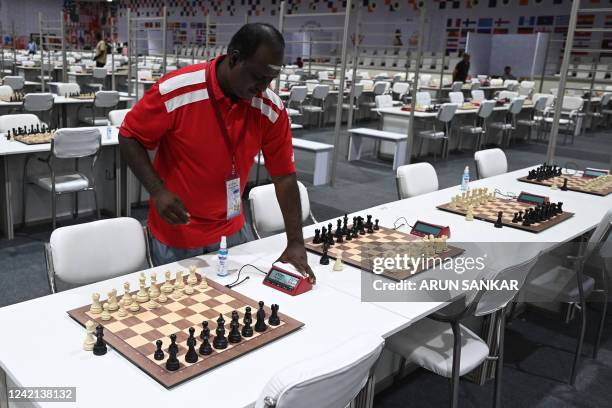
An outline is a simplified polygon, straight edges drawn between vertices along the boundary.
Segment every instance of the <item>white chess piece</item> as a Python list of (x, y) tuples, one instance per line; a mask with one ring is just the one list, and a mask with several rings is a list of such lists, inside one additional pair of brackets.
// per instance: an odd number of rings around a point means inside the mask
[(125, 282), (123, 285), (124, 291), (124, 295), (122, 299), (126, 307), (130, 305), (132, 300), (130, 293), (130, 284), (129, 282)]
[(149, 297), (152, 298), (156, 298), (160, 295), (160, 290), (157, 285), (157, 273), (153, 272), (150, 277), (151, 285), (150, 283), (149, 292)]
[(192, 295), (194, 292), (193, 284), (189, 283), (185, 286), (184, 291), (184, 293), (187, 295)]
[(468, 205), (466, 217), (466, 221), (473, 221), (474, 219), (473, 211), (473, 207), (470, 205)]
[(139, 291), (137, 293), (136, 298), (137, 302), (142, 303), (146, 303), (149, 299), (149, 297), (147, 292), (145, 288), (145, 282), (141, 278), (139, 283), (140, 285)]
[(200, 283), (198, 287), (199, 290), (204, 291), (207, 289), (208, 289), (208, 285), (206, 277), (205, 272), (202, 272), (201, 274), (201, 278)]
[(159, 306), (155, 300), (154, 292), (153, 292), (152, 288), (149, 288), (149, 299), (151, 299), (147, 302), (145, 306), (149, 309), (151, 310), (156, 308), (159, 307)]
[(178, 285), (181, 290), (185, 287), (185, 284), (183, 278), (183, 272), (181, 271), (177, 271), (176, 273), (175, 282), (175, 286)]
[(129, 309), (132, 312), (138, 312), (140, 308), (140, 306), (136, 299), (135, 300), (135, 295), (132, 295), (131, 302)]
[(166, 294), (162, 291), (157, 299), (156, 299), (158, 303), (163, 303), (167, 302), (168, 298)]
[(180, 299), (182, 296), (182, 292), (178, 282), (175, 282), (174, 289), (173, 293), (172, 293), (171, 297), (176, 300)]
[(121, 317), (126, 317), (128, 314), (126, 309), (125, 308), (125, 301), (123, 298), (119, 303), (119, 307), (118, 316)]
[(338, 251), (333, 267), (333, 271), (341, 271), (343, 270), (343, 266), (342, 259), (343, 251)]
[(102, 311), (102, 306), (100, 302), (100, 294), (98, 293), (93, 293), (92, 296), (92, 304), (89, 311), (93, 314), (100, 314)]
[(86, 351), (92, 351), (95, 343), (95, 340), (93, 335), (95, 328), (94, 322), (90, 320), (88, 320), (85, 325), (86, 329), (87, 332), (86, 337), (83, 343), (83, 349)]
[(115, 311), (119, 309), (119, 307), (117, 299), (117, 293), (116, 289), (112, 289), (108, 294), (108, 303), (109, 307), (108, 308), (110, 312)]
[(105, 302), (103, 305), (103, 311), (101, 315), (101, 319), (104, 321), (106, 321), (110, 320), (112, 316), (111, 315), (109, 312), (108, 305), (109, 307), (108, 303)]
[(192, 264), (189, 268), (189, 275), (187, 279), (187, 283), (191, 285), (195, 285), (197, 284), (196, 267), (193, 265)]
[(447, 241), (448, 237), (446, 235), (442, 235), (441, 237), (442, 243), (442, 252), (446, 252), (448, 250), (448, 246)]
[(171, 273), (170, 271), (166, 271), (165, 274), (165, 281), (163, 285), (162, 286), (161, 290), (167, 294), (168, 294), (172, 293), (173, 289), (173, 284), (170, 282), (171, 278)]

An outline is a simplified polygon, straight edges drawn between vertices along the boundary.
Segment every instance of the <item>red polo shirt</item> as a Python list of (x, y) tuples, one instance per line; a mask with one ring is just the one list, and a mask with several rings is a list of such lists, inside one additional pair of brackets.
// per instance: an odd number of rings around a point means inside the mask
[(136, 139), (149, 150), (159, 148), (152, 165), (164, 182), (165, 188), (180, 196), (191, 217), (189, 225), (170, 225), (160, 217), (152, 201), (149, 210), (149, 229), (158, 240), (169, 246), (183, 248), (197, 248), (217, 243), (222, 235), (229, 236), (239, 231), (245, 222), (243, 215), (228, 221), (226, 211), (226, 180), (231, 171), (231, 155), (221, 133), (207, 92), (206, 81), (211, 81), (216, 99), (232, 142), (236, 144), (248, 116), (245, 137), (236, 149), (236, 163), (243, 191), (255, 157), (259, 151), (263, 151), (266, 167), (271, 176), (284, 176), (295, 172), (290, 126), (286, 111), (280, 98), (269, 89), (248, 101), (241, 100), (233, 104), (222, 92), (216, 80), (215, 67), (220, 57), (210, 62), (188, 66), (166, 75), (150, 88), (126, 116), (120, 130), (122, 136)]

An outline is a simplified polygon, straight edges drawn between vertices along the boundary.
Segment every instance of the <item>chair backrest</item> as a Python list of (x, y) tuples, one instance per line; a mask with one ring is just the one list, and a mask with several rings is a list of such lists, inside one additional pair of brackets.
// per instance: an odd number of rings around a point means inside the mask
[(499, 92), (498, 97), (500, 99), (507, 99), (512, 100), (517, 98), (518, 96), (518, 92), (504, 90), (504, 91)]
[(308, 79), (310, 80), (306, 80), (306, 85), (309, 92), (312, 92), (314, 89), (319, 83), (319, 81), (315, 79)]
[(372, 90), (374, 86), (374, 81), (370, 79), (363, 79), (359, 81), (364, 87), (366, 89)]
[(3, 79), (3, 84), (9, 86), (15, 91), (23, 89), (24, 85), (25, 85), (25, 81), (24, 77), (18, 76), (5, 76)]
[(82, 73), (83, 69), (84, 68), (80, 65), (71, 65), (69, 68), (69, 72), (76, 73)]
[(520, 95), (528, 95), (532, 92), (535, 87), (535, 82), (533, 81), (529, 81), (525, 80), (520, 82), (519, 90), (518, 91)]
[(322, 100), (326, 99), (329, 93), (330, 87), (329, 85), (316, 85), (313, 90), (312, 93), (312, 98), (315, 99)]
[(450, 122), (454, 116), (458, 108), (458, 104), (450, 103), (445, 103), (441, 105), (437, 115), (437, 119), (442, 122)]
[(423, 91), (418, 91), (416, 97), (416, 104), (419, 105), (431, 105), (431, 95), (429, 92)]
[(110, 125), (113, 126), (120, 126), (128, 112), (132, 109), (130, 108), (127, 109), (111, 110), (108, 115), (108, 120)]
[(485, 94), (483, 90), (481, 89), (473, 89), (471, 92), (472, 100), (480, 102), (485, 100)]
[(0, 88), (0, 96), (7, 97), (9, 97), (13, 95), (13, 90), (10, 86), (6, 85), (1, 85)]
[(563, 96), (562, 109), (565, 110), (581, 110), (583, 106), (584, 102), (583, 98), (582, 97), (574, 96), (565, 96), (564, 98)]
[(482, 100), (478, 112), (479, 117), (484, 119), (489, 117), (492, 113), (496, 104), (496, 102), (492, 100)]
[(108, 72), (106, 68), (102, 67), (95, 67), (93, 70), (93, 77), (99, 79), (105, 78), (106, 77)]
[(148, 260), (146, 237), (142, 226), (136, 219), (122, 217), (102, 220), (58, 228), (52, 232), (48, 246), (48, 253), (55, 276), (56, 289), (60, 290), (83, 285), (135, 272), (150, 267)]
[(399, 198), (403, 199), (420, 195), (435, 191), (437, 191), (439, 187), (438, 177), (435, 169), (430, 163), (424, 162), (419, 163), (415, 163), (398, 167), (396, 173), (397, 190)]
[(524, 104), (525, 99), (522, 97), (512, 100), (512, 101), (507, 111), (513, 115), (519, 114)]
[(34, 112), (40, 112), (47, 111), (51, 110), (53, 106), (54, 98), (53, 94), (49, 93), (29, 93), (25, 95), (23, 103), (23, 107), (25, 111)]
[(400, 98), (404, 96), (409, 90), (410, 86), (408, 82), (395, 82), (392, 87), (392, 92), (398, 94)]
[(118, 91), (96, 91), (94, 101), (94, 106), (100, 108), (104, 108), (115, 107), (119, 103), (120, 97)]
[(393, 100), (391, 95), (386, 94), (384, 95), (379, 95), (375, 96), (375, 104), (377, 109), (385, 108), (389, 107), (393, 107)]
[(506, 173), (508, 169), (507, 159), (505, 153), (500, 148), (495, 148), (491, 149), (483, 150), (475, 152), (474, 157), (477, 173), (479, 178), (486, 178)]
[[(283, 231), (285, 227), (281, 210), (276, 197), (274, 184), (265, 185), (254, 187), (249, 194), (249, 199), (253, 225), (258, 233), (270, 233)], [(307, 189), (302, 183), (298, 181), (302, 211), (302, 222), (306, 221), (310, 215), (310, 204)]]
[(449, 99), (451, 103), (462, 105), (464, 101), (464, 97), (462, 92), (461, 91), (455, 92), (454, 91), (449, 93)]
[(364, 91), (364, 87), (363, 83), (358, 83), (354, 85), (354, 89), (353, 94), (355, 99), (359, 98), (363, 92)]
[(366, 384), (381, 354), (385, 341), (380, 337), (373, 334), (364, 332), (353, 337), (349, 340), (330, 349), (323, 354), (292, 364), (279, 372), (265, 385), (255, 404), (255, 408), (263, 408), (270, 407), (265, 401), (271, 398), (275, 408), (335, 408), (348, 406)]
[(518, 80), (514, 80), (506, 79), (508, 80), (504, 80), (503, 85), (505, 87), (510, 90), (511, 86), (514, 90), (516, 84), (517, 86), (518, 84)]
[[(476, 90), (480, 90), (481, 86), (480, 82), (472, 82), (471, 86), (471, 90), (473, 91)], [(478, 81), (477, 78), (476, 81)]]
[(498, 87), (503, 85), (503, 80), (500, 78), (494, 78), (489, 81), (491, 87)]
[(380, 81), (375, 83), (373, 89), (373, 93), (376, 95), (381, 95), (385, 93), (386, 93), (390, 86), (390, 83), (385, 81)]
[(33, 125), (35, 127), (41, 125), (41, 121), (36, 115), (32, 114), (14, 114), (10, 115), (0, 115), (0, 133), (6, 133), (10, 130), (11, 131), (19, 127), (25, 127), (29, 128)]
[(301, 76), (300, 75), (293, 74), (289, 75), (288, 78), (287, 78), (289, 82), (296, 83), (300, 81), (301, 80)]
[(137, 74), (137, 77), (139, 81), (146, 80), (151, 80), (152, 78), (152, 70), (148, 69), (140, 69)]
[(605, 239), (606, 239), (606, 235), (610, 233), (610, 229), (612, 226), (612, 209), (609, 209), (604, 215), (602, 219), (589, 239), (587, 243), (586, 249), (584, 254), (587, 259), (596, 247)]
[(457, 81), (456, 81), (452, 83), (451, 88), (451, 92), (461, 92), (463, 86), (463, 82)]
[(533, 104), (533, 108), (534, 112), (538, 112), (541, 113), (545, 111), (548, 105), (548, 100), (549, 100), (548, 96), (547, 96), (543, 94), (534, 94), (532, 98)]
[(67, 83), (63, 82), (61, 83), (56, 83), (55, 85), (58, 95), (63, 96), (67, 96), (70, 94), (80, 93), (80, 86), (76, 83), (71, 83), (73, 82)]
[(319, 71), (317, 74), (319, 80), (328, 80), (329, 78), (329, 71)]
[(290, 91), (289, 99), (289, 103), (293, 102), (297, 102), (299, 103), (303, 102), (306, 98), (308, 93), (308, 89), (307, 86), (293, 86)]
[(603, 108), (606, 108), (612, 98), (612, 93), (604, 93), (601, 98), (601, 102), (600, 103)]
[(52, 140), (51, 150), (54, 156), (61, 159), (75, 158), (91, 156), (97, 153), (101, 144), (101, 134), (99, 129), (95, 128), (66, 128), (56, 131)]

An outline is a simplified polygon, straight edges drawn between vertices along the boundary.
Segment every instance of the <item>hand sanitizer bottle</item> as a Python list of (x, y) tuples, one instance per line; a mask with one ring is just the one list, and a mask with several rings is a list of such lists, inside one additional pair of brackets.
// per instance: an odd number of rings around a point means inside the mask
[(464, 192), (468, 191), (469, 189), (469, 183), (470, 179), (469, 170), (469, 166), (466, 166), (463, 173), (461, 183), (461, 191)]
[(227, 259), (228, 253), (226, 235), (221, 237), (220, 247), (218, 253), (218, 267), (217, 276), (228, 276), (227, 263)]

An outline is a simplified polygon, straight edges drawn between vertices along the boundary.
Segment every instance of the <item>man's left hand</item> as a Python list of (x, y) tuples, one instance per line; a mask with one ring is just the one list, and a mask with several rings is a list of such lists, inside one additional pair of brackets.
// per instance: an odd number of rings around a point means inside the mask
[(313, 272), (308, 264), (307, 259), (306, 250), (303, 243), (295, 242), (293, 243), (288, 243), (288, 244), (285, 250), (278, 260), (284, 263), (289, 263), (293, 265), (303, 276), (307, 277), (312, 284), (316, 284), (316, 278)]

